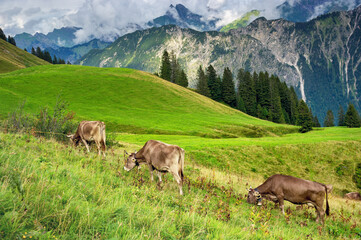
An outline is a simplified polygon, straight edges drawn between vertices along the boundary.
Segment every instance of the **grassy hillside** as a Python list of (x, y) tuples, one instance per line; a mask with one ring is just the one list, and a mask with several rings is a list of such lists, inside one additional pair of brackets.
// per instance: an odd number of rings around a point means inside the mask
[(48, 65), (49, 63), (43, 60), (38, 58), (27, 52), (13, 45), (8, 43), (0, 38), (0, 73), (4, 73), (32, 66), (41, 65)]
[[(0, 239), (99, 239), (309, 239), (355, 239), (361, 237), (361, 206), (358, 202), (342, 200), (343, 193), (358, 190), (351, 179), (356, 165), (361, 160), (361, 129), (349, 129), (341, 127), (320, 129), (304, 134), (296, 133), (297, 128), (258, 120), (173, 84), (146, 73), (128, 69), (103, 69), (75, 66), (38, 66), (0, 75), (0, 110), (3, 118), (26, 97), (26, 112), (35, 113), (44, 105), (53, 106), (59, 93), (70, 103), (69, 108), (77, 113), (78, 120), (87, 119), (105, 120), (108, 134), (116, 130), (118, 143), (108, 146), (106, 159), (98, 158), (93, 144), (91, 153), (86, 153), (83, 145), (75, 148), (67, 144), (23, 134), (0, 133)], [(284, 215), (270, 202), (259, 208), (248, 204), (245, 197), (248, 186), (256, 187), (270, 176), (277, 173), (286, 174), (333, 185), (334, 189), (329, 198), (331, 213), (323, 227), (315, 222), (316, 215), (313, 208), (301, 207), (286, 202)], [(147, 167), (129, 172), (123, 171), (123, 152), (138, 150), (148, 139), (156, 139), (180, 146), (186, 150), (184, 196), (179, 196), (177, 185), (169, 173), (163, 176), (164, 183), (160, 186), (149, 181), (149, 172)]]
[(82, 120), (87, 119), (101, 120), (106, 122), (108, 129), (116, 132), (189, 135), (194, 135), (212, 137), (225, 137), (277, 135), (298, 130), (294, 127), (285, 125), (279, 125), (251, 117), (241, 112), (211, 100), (192, 91), (163, 80), (147, 73), (129, 69), (104, 69), (88, 67), (60, 65), (56, 66), (41, 66), (22, 70), (0, 76), (0, 116), (4, 119), (11, 110), (25, 99), (28, 103), (27, 111), (36, 112), (44, 105), (54, 106), (56, 98), (59, 94), (70, 103), (69, 108), (77, 114), (77, 118)]

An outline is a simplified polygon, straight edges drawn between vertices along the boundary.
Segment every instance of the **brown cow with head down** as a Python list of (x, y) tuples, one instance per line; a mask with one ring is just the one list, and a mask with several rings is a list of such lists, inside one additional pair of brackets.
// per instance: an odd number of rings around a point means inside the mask
[(328, 199), (327, 186), (323, 184), (294, 177), (293, 176), (281, 175), (277, 174), (270, 177), (262, 184), (255, 189), (250, 189), (248, 194), (247, 201), (248, 203), (262, 205), (262, 198), (273, 201), (276, 203), (278, 203), (284, 215), (284, 200), (288, 201), (295, 204), (312, 204), (315, 208), (317, 213), (317, 217), (316, 221), (318, 222), (320, 218), (323, 225), (325, 212), (323, 208), (323, 204), (326, 193), (326, 214), (329, 215), (329, 208)]
[(153, 181), (153, 171), (157, 170), (158, 175), (160, 184), (162, 181), (161, 176), (161, 172), (169, 172), (173, 175), (179, 186), (180, 194), (183, 195), (182, 187), (183, 181), (184, 156), (185, 152), (183, 149), (178, 146), (174, 145), (167, 144), (159, 141), (153, 140), (148, 140), (145, 144), (139, 151), (129, 154), (125, 152), (128, 156), (125, 162), (124, 170), (129, 171), (140, 164), (148, 164), (151, 176), (151, 180)]
[(351, 192), (346, 194), (345, 194), (344, 198), (348, 199), (361, 201), (361, 194), (357, 192)]
[(69, 137), (71, 142), (76, 146), (78, 145), (80, 141), (82, 141), (86, 147), (88, 152), (90, 152), (89, 147), (87, 142), (89, 141), (93, 141), (97, 144), (98, 154), (101, 155), (101, 149), (103, 152), (103, 156), (105, 156), (106, 143), (105, 126), (104, 122), (98, 121), (82, 121), (78, 126), (76, 133), (71, 135), (67, 135), (67, 137)]

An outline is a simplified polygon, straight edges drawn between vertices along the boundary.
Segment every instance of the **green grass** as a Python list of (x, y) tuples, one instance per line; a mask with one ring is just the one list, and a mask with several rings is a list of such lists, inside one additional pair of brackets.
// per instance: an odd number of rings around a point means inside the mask
[[(149, 74), (131, 69), (104, 69), (74, 66), (38, 66), (0, 75), (0, 114), (4, 119), (22, 100), (27, 99), (25, 110), (29, 113), (36, 113), (45, 105), (53, 106), (59, 93), (69, 102), (69, 108), (77, 113), (77, 120), (90, 119), (106, 121), (108, 136), (114, 136), (118, 143), (108, 146), (106, 159), (98, 158), (94, 145), (90, 154), (86, 153), (83, 145), (75, 149), (70, 145), (25, 134), (0, 133), (0, 239), (104, 239), (299, 239), (353, 239), (361, 237), (361, 207), (359, 203), (342, 199), (344, 193), (358, 190), (352, 180), (355, 167), (361, 158), (361, 130), (338, 127), (317, 129), (305, 134), (297, 133), (297, 127), (281, 125), (259, 120)], [(286, 202), (287, 213), (284, 217), (272, 203), (257, 207), (247, 204), (245, 198), (249, 186), (255, 187), (275, 173), (287, 174), (327, 184), (332, 184), (334, 189), (329, 198), (331, 213), (323, 227), (315, 222), (315, 211), (306, 207), (300, 209), (295, 205)], [(161, 188), (149, 181), (149, 172), (147, 167), (129, 172), (123, 171), (123, 151), (139, 150), (148, 139), (155, 139), (178, 145), (186, 150), (184, 196), (179, 195), (177, 185), (170, 174), (166, 174)]]
[(118, 132), (151, 134), (194, 135), (217, 138), (226, 137), (277, 135), (298, 131), (294, 126), (278, 125), (267, 121), (263, 121), (247, 115), (241, 112), (211, 100), (192, 91), (163, 80), (144, 72), (128, 69), (103, 69), (91, 67), (51, 65), (34, 67), (6, 74), (0, 75), (0, 116), (4, 118), (19, 104), (26, 99), (28, 112), (38, 112), (40, 107), (45, 105), (54, 106), (57, 95), (61, 94), (62, 98), (70, 103), (69, 109), (76, 113), (79, 120), (101, 120), (106, 122), (108, 130)]
[(5, 73), (32, 66), (41, 65), (48, 65), (49, 63), (17, 47), (1, 39), (0, 40), (0, 73)]
[[(36, 239), (219, 239), (281, 239), (328, 239), (333, 238), (350, 239), (359, 237), (361, 220), (359, 216), (361, 209), (359, 203), (343, 200), (334, 194), (330, 195), (331, 216), (326, 218), (326, 223), (323, 227), (316, 223), (314, 209), (300, 208), (286, 202), (287, 215), (283, 216), (270, 202), (261, 208), (247, 204), (245, 199), (246, 187), (256, 186), (264, 180), (259, 172), (253, 173), (251, 168), (232, 173), (233, 166), (222, 170), (213, 162), (208, 168), (194, 163), (195, 151), (187, 151), (185, 172), (187, 177), (183, 197), (178, 194), (177, 184), (169, 174), (163, 177), (164, 181), (161, 189), (149, 181), (148, 169), (144, 167), (139, 171), (124, 172), (121, 155), (124, 149), (129, 150), (140, 146), (126, 143), (108, 150), (106, 161), (97, 157), (94, 149), (87, 155), (82, 147), (76, 149), (50, 140), (38, 139), (28, 135), (0, 134), (0, 238), (7, 239), (31, 238)], [(223, 164), (233, 155), (239, 157), (238, 164), (260, 168), (266, 166), (283, 167), (277, 160), (280, 156), (290, 164), (292, 159), (308, 158), (303, 164), (308, 166), (315, 173), (311, 178), (309, 173), (306, 178), (325, 179), (334, 177), (331, 170), (327, 176), (323, 170), (319, 171), (312, 162), (317, 159), (319, 166), (329, 169), (333, 165), (318, 159), (320, 154), (333, 157), (332, 161), (337, 162), (346, 156), (353, 161), (360, 158), (361, 142), (346, 143), (302, 146), (274, 146), (263, 149), (246, 146), (235, 151), (231, 149), (198, 149), (216, 156), (223, 155)], [(299, 174), (298, 163), (294, 163), (295, 171)], [(337, 146), (333, 151), (325, 150)], [(344, 187), (350, 183), (341, 182)]]

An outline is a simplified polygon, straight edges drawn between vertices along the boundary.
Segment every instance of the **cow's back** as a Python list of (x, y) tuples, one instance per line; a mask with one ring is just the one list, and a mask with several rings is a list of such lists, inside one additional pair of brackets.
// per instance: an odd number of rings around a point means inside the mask
[(274, 175), (268, 179), (264, 184), (268, 185), (268, 189), (270, 189), (271, 193), (276, 195), (279, 194), (285, 196), (285, 199), (295, 203), (304, 201), (304, 199), (311, 199), (309, 200), (317, 199), (325, 193), (325, 187), (323, 184), (290, 176), (284, 175)]
[(184, 150), (178, 146), (174, 145), (172, 145), (155, 140), (149, 140), (140, 151), (142, 155), (148, 163), (150, 163), (156, 167), (165, 166), (169, 166), (174, 164), (177, 163), (182, 164), (178, 162), (181, 156), (181, 155)]

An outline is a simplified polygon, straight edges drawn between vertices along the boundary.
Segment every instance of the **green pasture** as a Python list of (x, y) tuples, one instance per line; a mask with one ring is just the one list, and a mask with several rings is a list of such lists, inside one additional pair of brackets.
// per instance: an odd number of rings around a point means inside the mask
[[(343, 127), (319, 128), (304, 134), (298, 133), (298, 127), (276, 124), (254, 118), (204, 97), (192, 91), (162, 80), (150, 74), (130, 69), (104, 69), (88, 67), (58, 65), (33, 67), (0, 75), (0, 115), (3, 120), (26, 99), (25, 112), (29, 114), (37, 114), (44, 105), (52, 108), (59, 97), (69, 103), (69, 110), (76, 112), (76, 120), (103, 120), (107, 126), (107, 136), (112, 142), (107, 149), (107, 157), (103, 159), (97, 156), (93, 145), (89, 154), (82, 145), (75, 148), (69, 144), (52, 139), (38, 138), (26, 133), (5, 133), (0, 130), (0, 239), (88, 239), (356, 239), (361, 237), (361, 206), (359, 202), (342, 199), (346, 192), (359, 191), (352, 179), (356, 166), (361, 160), (361, 129), (351, 129)], [(328, 196), (331, 212), (324, 226), (315, 223), (316, 214), (313, 208), (301, 207), (287, 203), (285, 216), (271, 203), (258, 207), (247, 204), (245, 196), (249, 187), (255, 187), (275, 173), (285, 174), (333, 185), (333, 192)], [(163, 175), (164, 183), (160, 186), (150, 180), (147, 166), (127, 172), (123, 170), (123, 153), (140, 149), (148, 139), (154, 139), (178, 145), (186, 150), (184, 196), (179, 195), (177, 185), (170, 174)]]
[(0, 117), (5, 118), (9, 112), (13, 111), (16, 106), (26, 100), (26, 111), (36, 113), (43, 105), (54, 106), (58, 95), (69, 103), (69, 109), (75, 112), (78, 120), (101, 120), (105, 122), (108, 130), (119, 132), (133, 133), (183, 135), (213, 137), (226, 137), (276, 135), (298, 131), (294, 126), (278, 125), (270, 122), (257, 119), (241, 112), (211, 100), (192, 91), (158, 78), (150, 74), (130, 69), (106, 69), (80, 66), (55, 65), (51, 66), (39, 66), (0, 75)]

